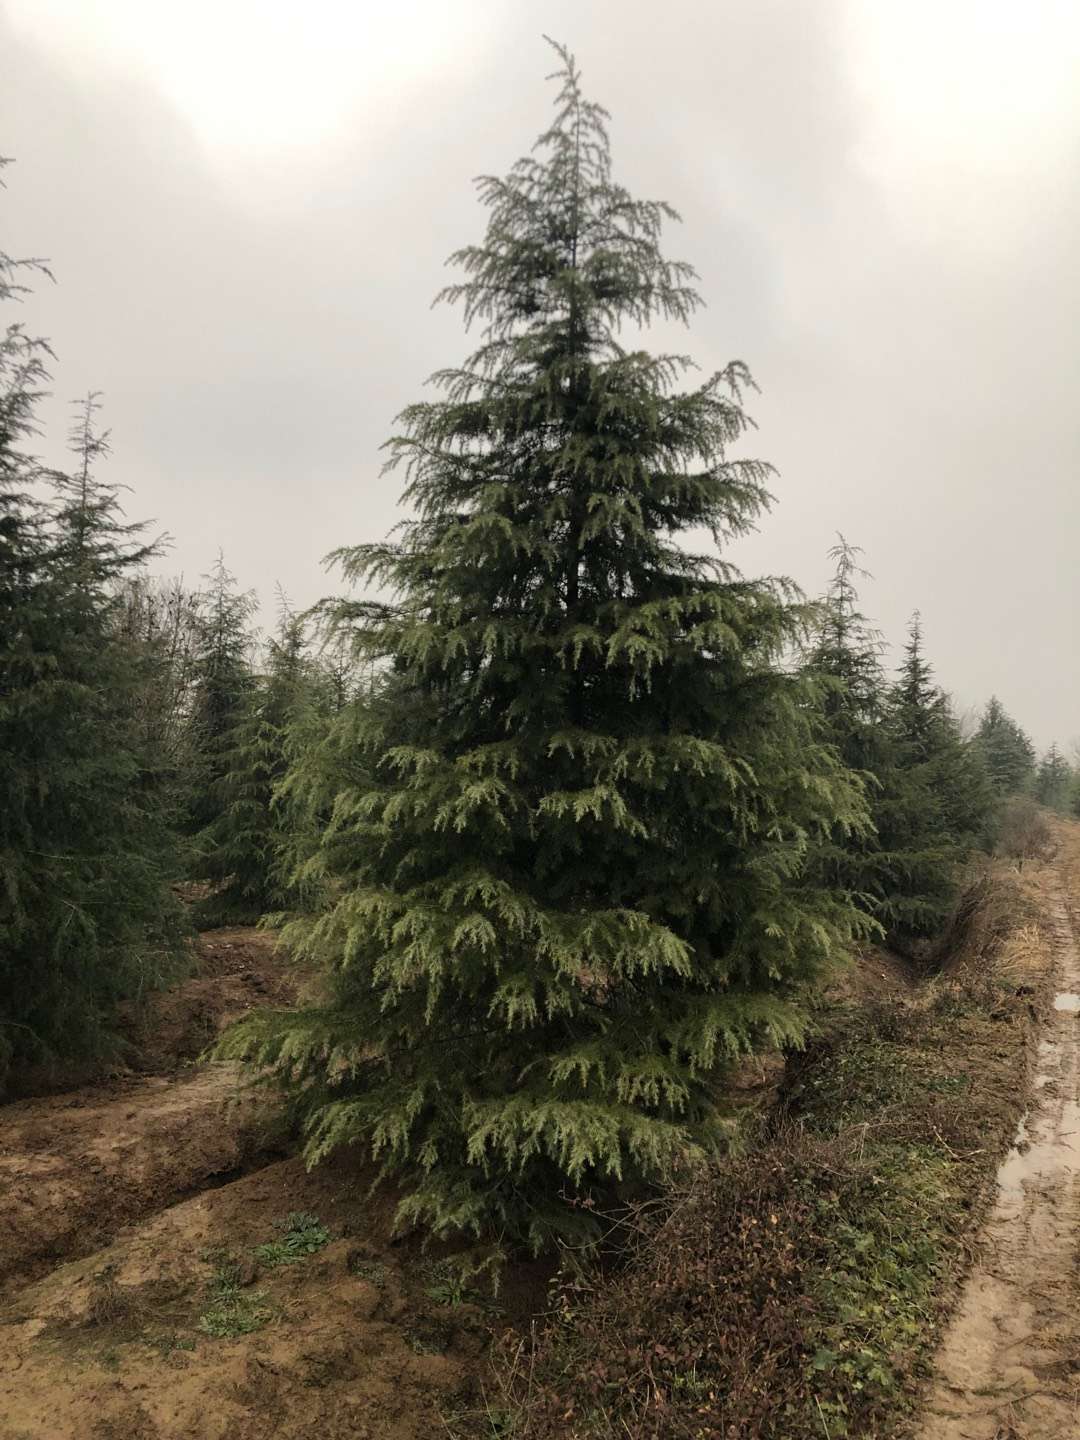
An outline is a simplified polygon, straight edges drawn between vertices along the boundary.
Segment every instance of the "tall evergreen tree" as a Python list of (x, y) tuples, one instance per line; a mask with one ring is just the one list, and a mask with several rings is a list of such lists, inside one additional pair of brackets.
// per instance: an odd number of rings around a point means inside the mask
[(890, 771), (873, 807), (880, 848), (891, 857), (887, 884), (876, 911), (893, 943), (901, 946), (934, 935), (942, 927), (956, 899), (962, 864), (985, 839), (993, 798), (979, 751), (964, 740), (946, 695), (934, 682), (932, 669), (925, 656), (920, 618), (917, 611), (910, 625), (902, 666), (891, 696), (886, 719), (890, 749)]
[(139, 658), (116, 637), (117, 581), (155, 552), (122, 517), (116, 490), (98, 478), (95, 467), (107, 452), (107, 439), (94, 428), (96, 400), (83, 404), (72, 439), (79, 463), (71, 474), (50, 472), (55, 498), (48, 527), (40, 530), (32, 584), (16, 598), (6, 636), (0, 739), (10, 783), (5, 812), (4, 910), (0, 922), (0, 990), (6, 1062), (104, 1054), (117, 1047), (116, 1007), (169, 978), (183, 965), (183, 918), (170, 886), (179, 873), (176, 833), (160, 780), (159, 755), (139, 744), (130, 697), (144, 684)]
[(1029, 790), (1034, 779), (1035, 763), (1035, 750), (1028, 736), (1007, 712), (998, 698), (994, 696), (990, 699), (982, 716), (976, 734), (976, 742), (983, 757), (987, 773), (996, 795), (1000, 799)]
[(828, 883), (854, 893), (893, 944), (903, 947), (940, 929), (954, 900), (960, 867), (973, 848), (983, 840), (992, 800), (978, 754), (962, 740), (958, 725), (924, 655), (921, 625), (917, 615), (912, 622), (898, 683), (888, 688), (880, 662), (881, 640), (858, 609), (858, 550), (842, 539), (830, 553), (836, 567), (807, 663), (808, 673), (826, 682), (822, 699), (827, 734), (846, 765), (864, 775), (873, 827), (871, 834), (834, 835), (820, 847), (816, 861)]
[(1037, 801), (1048, 808), (1061, 812), (1068, 810), (1072, 780), (1072, 770), (1067, 760), (1054, 742), (1040, 761), (1033, 792)]
[[(46, 776), (38, 754), (34, 697), (51, 667), (52, 598), (47, 566), (49, 554), (44, 505), (33, 490), (38, 468), (25, 448), (36, 431), (36, 408), (48, 383), (49, 347), (12, 320), (0, 331), (0, 1090), (9, 1064), (20, 1054), (39, 1052), (42, 1042), (25, 1015), (22, 993), (33, 980), (37, 934), (35, 923), (39, 868), (35, 812)], [(14, 259), (0, 250), (0, 301), (5, 311), (26, 292), (29, 272), (43, 269), (41, 262)], [(0, 156), (0, 172), (10, 162)]]
[(193, 833), (201, 832), (218, 820), (228, 803), (226, 788), (236, 727), (249, 704), (254, 682), (251, 660), (253, 642), (251, 623), (256, 604), (253, 591), (240, 592), (220, 553), (210, 572), (203, 577), (208, 586), (202, 596), (197, 623), (190, 725), (193, 756), (188, 820)]
[[(835, 568), (805, 657), (805, 674), (821, 687), (820, 702), (824, 717), (824, 734), (846, 767), (862, 776), (872, 814), (890, 764), (889, 743), (884, 718), (887, 687), (881, 661), (883, 640), (859, 609), (858, 580), (867, 574), (859, 566), (860, 549), (841, 536), (828, 555)], [(828, 885), (857, 895), (860, 904), (872, 915), (891, 882), (889, 868), (874, 830), (854, 832), (839, 826), (817, 849), (815, 861)]]
[(314, 681), (307, 654), (304, 620), (292, 613), (282, 595), (278, 628), (268, 647), (265, 669), (244, 696), (223, 739), (224, 771), (217, 783), (218, 816), (197, 836), (201, 877), (213, 881), (213, 890), (197, 911), (203, 923), (249, 923), (287, 906), (290, 889), (285, 858), (290, 811), (276, 803), (276, 792), (285, 775), (291, 751), (290, 737), (293, 726), (301, 724)]
[(865, 823), (858, 787), (819, 736), (806, 682), (779, 663), (808, 618), (783, 582), (743, 580), (725, 560), (688, 551), (679, 538), (704, 529), (720, 549), (751, 526), (767, 503), (768, 465), (727, 455), (750, 424), (741, 402), (751, 377), (739, 362), (690, 389), (678, 388), (688, 362), (620, 342), (656, 317), (686, 321), (697, 304), (690, 267), (665, 260), (658, 245), (668, 206), (634, 199), (612, 179), (604, 111), (583, 98), (574, 62), (563, 52), (555, 121), (506, 178), (478, 182), (490, 214), (486, 239), (455, 256), (466, 277), (443, 292), (485, 331), (473, 358), (435, 377), (443, 396), (407, 409), (389, 463), (405, 465), (414, 514), (398, 543), (363, 545), (340, 554), (348, 578), (380, 581), (392, 594), (351, 606), (358, 648), (389, 668), (382, 686), (353, 717), (354, 754), (319, 853), (336, 898), (325, 914), (286, 929), (288, 943), (327, 964), (333, 995), (320, 1009), (254, 1020), (230, 1038), (226, 1050), (274, 1066), (298, 1088), (312, 1161), (343, 1144), (365, 1144), (405, 1186), (399, 1217), (446, 1231), (502, 1231), (540, 1246), (590, 1213), (566, 1204), (623, 1181), (654, 1179), (724, 1141), (715, 1077), (724, 1063), (757, 1043), (795, 1043), (803, 1036), (806, 988), (836, 959), (861, 920), (849, 902), (804, 874), (809, 845), (832, 827)]

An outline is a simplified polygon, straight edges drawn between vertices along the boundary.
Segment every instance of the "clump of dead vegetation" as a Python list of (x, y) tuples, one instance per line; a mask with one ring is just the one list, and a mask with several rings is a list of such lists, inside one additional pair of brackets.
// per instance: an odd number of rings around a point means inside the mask
[(632, 1435), (643, 1440), (802, 1440), (806, 1437), (886, 1436), (901, 1429), (925, 1376), (948, 1303), (969, 1258), (970, 1240), (1021, 1112), (1031, 1036), (1049, 959), (1039, 928), (1040, 877), (999, 863), (976, 874), (954, 918), (936, 968), (901, 997), (861, 999), (848, 993), (825, 1013), (816, 1041), (790, 1061), (781, 1102), (770, 1115), (752, 1119), (739, 1153), (702, 1169), (674, 1194), (620, 1217), (620, 1234), (630, 1236), (616, 1265), (593, 1269), (566, 1262), (553, 1292), (550, 1319), (530, 1334), (504, 1336), (483, 1406), (453, 1428), (456, 1435), (503, 1435), (520, 1440), (605, 1440)]
[(999, 823), (996, 851), (999, 856), (1019, 861), (1048, 858), (1054, 853), (1055, 839), (1053, 824), (1047, 812), (1030, 797), (1017, 795), (1012, 797), (1004, 804)]

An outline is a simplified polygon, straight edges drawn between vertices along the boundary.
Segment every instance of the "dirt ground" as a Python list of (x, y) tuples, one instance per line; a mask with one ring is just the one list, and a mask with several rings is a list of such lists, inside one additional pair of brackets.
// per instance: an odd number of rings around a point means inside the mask
[[(440, 1416), (475, 1394), (492, 1328), (535, 1312), (545, 1297), (548, 1269), (524, 1265), (510, 1275), (498, 1305), (442, 1273), (439, 1253), (390, 1239), (393, 1196), (368, 1199), (370, 1176), (345, 1157), (308, 1174), (298, 1158), (288, 1158), (270, 1100), (243, 1089), (233, 1067), (191, 1060), (222, 1027), (256, 1003), (290, 1003), (297, 987), (269, 937), (247, 929), (204, 934), (199, 973), (160, 1002), (139, 1036), (132, 1070), (97, 1084), (0, 1107), (0, 1440), (339, 1440), (417, 1440), (446, 1433)], [(280, 1241), (297, 1213), (318, 1227), (319, 1245), (310, 1253), (278, 1265), (259, 1256), (258, 1247)]]
[(1048, 932), (1055, 951), (1057, 992), (1052, 1015), (1040, 1043), (1033, 1102), (999, 1171), (996, 1203), (980, 1239), (979, 1251), (940, 1349), (919, 1440), (1062, 1440), (1080, 1435), (1080, 948), (1076, 923), (1080, 906), (1080, 830), (1060, 827), (1058, 858), (1050, 872), (1047, 899)]
[(16, 1101), (0, 1108), (0, 1294), (13, 1277), (32, 1277), (60, 1259), (87, 1254), (112, 1240), (122, 1225), (164, 1207), (195, 1189), (227, 1179), (280, 1153), (271, 1111), (241, 1090), (233, 1066), (195, 1064), (193, 1059), (222, 1028), (255, 1004), (291, 1001), (296, 989), (270, 937), (258, 931), (224, 930), (201, 936), (196, 975), (155, 1001), (133, 1037), (131, 1065), (106, 1080), (53, 1095)]
[[(470, 1395), (492, 1317), (485, 1305), (438, 1290), (438, 1262), (390, 1239), (391, 1201), (366, 1199), (366, 1177), (340, 1162), (309, 1173), (293, 1158), (180, 1203), (125, 1232), (112, 1246), (63, 1267), (10, 1297), (0, 1317), (0, 1437), (17, 1440), (258, 1440), (271, 1435), (295, 1440), (370, 1437), (380, 1440), (417, 1440), (442, 1433), (439, 1409)], [(323, 1249), (292, 1264), (265, 1266), (257, 1259), (256, 1246), (274, 1239), (280, 1221), (296, 1208), (317, 1217), (331, 1238)], [(199, 1324), (213, 1302), (214, 1280), (224, 1266), (233, 1268), (239, 1292), (265, 1319), (256, 1331), (232, 1338), (207, 1335)]]

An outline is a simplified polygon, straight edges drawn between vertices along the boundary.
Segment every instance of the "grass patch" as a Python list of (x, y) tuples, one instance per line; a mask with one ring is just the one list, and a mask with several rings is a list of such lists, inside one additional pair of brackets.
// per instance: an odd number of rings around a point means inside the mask
[(330, 1241), (330, 1234), (315, 1215), (304, 1212), (291, 1212), (284, 1221), (275, 1222), (276, 1227), (283, 1232), (280, 1239), (255, 1247), (255, 1256), (263, 1264), (272, 1267), (296, 1263), (323, 1249)]
[(235, 1338), (259, 1330), (272, 1318), (273, 1312), (267, 1303), (265, 1292), (242, 1289), (238, 1277), (238, 1266), (227, 1262), (216, 1270), (209, 1283), (209, 1301), (198, 1321), (199, 1329), (212, 1338)]

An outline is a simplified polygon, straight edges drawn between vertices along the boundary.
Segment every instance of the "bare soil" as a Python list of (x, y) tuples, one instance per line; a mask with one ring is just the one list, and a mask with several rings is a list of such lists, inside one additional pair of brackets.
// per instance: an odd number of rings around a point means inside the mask
[(168, 994), (156, 997), (134, 1038), (133, 1067), (102, 1081), (56, 1095), (16, 1101), (0, 1108), (0, 1295), (15, 1277), (33, 1277), (65, 1257), (87, 1254), (110, 1241), (123, 1225), (162, 1208), (198, 1188), (218, 1182), (282, 1153), (271, 1110), (241, 1088), (235, 1068), (223, 1065), (196, 1066), (191, 1060), (222, 1028), (257, 1003), (290, 1000), (296, 988), (271, 938), (261, 932), (228, 930), (209, 933), (200, 939), (197, 974)]
[(996, 1202), (982, 1234), (977, 1260), (968, 1277), (940, 1350), (919, 1440), (1059, 1440), (1080, 1435), (1080, 955), (1075, 924), (1080, 894), (1080, 831), (1060, 827), (1061, 854), (1049, 873), (1048, 931), (1055, 953), (1057, 994), (1040, 1043), (1032, 1106), (1021, 1122), (1014, 1145), (999, 1170)]
[[(177, 1204), (128, 1231), (110, 1247), (60, 1269), (10, 1298), (0, 1315), (0, 1432), (4, 1440), (130, 1440), (259, 1440), (270, 1435), (296, 1440), (360, 1437), (417, 1440), (442, 1433), (439, 1409), (470, 1393), (493, 1317), (477, 1303), (440, 1304), (428, 1296), (431, 1262), (416, 1249), (390, 1239), (391, 1201), (367, 1199), (367, 1176), (345, 1163), (327, 1164), (309, 1175), (295, 1158)], [(236, 1338), (213, 1338), (198, 1327), (210, 1301), (214, 1270), (223, 1262), (237, 1266), (243, 1291), (269, 1313), (265, 1327)], [(255, 1257), (255, 1246), (275, 1238), (275, 1224), (296, 1208), (317, 1215), (333, 1237), (325, 1249), (294, 1264), (268, 1269)]]
[[(446, 1433), (440, 1415), (475, 1396), (492, 1332), (535, 1312), (545, 1297), (549, 1269), (525, 1265), (511, 1273), (497, 1308), (477, 1294), (439, 1288), (439, 1254), (391, 1237), (394, 1196), (369, 1197), (371, 1173), (346, 1155), (307, 1174), (299, 1157), (289, 1157), (272, 1101), (243, 1087), (234, 1067), (191, 1060), (222, 1027), (258, 1003), (291, 1003), (298, 984), (268, 935), (234, 928), (201, 936), (199, 974), (160, 1000), (136, 1037), (132, 1070), (69, 1092), (18, 1101), (0, 1108), (0, 1440), (340, 1440), (423, 1440)], [(274, 1266), (257, 1255), (295, 1211), (315, 1216), (330, 1235), (326, 1247), (291, 1264)], [(204, 1325), (221, 1273), (228, 1273), (258, 1325), (249, 1333), (215, 1337)]]

